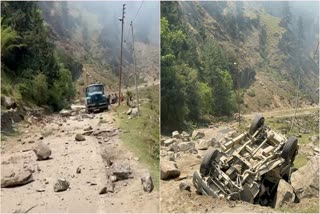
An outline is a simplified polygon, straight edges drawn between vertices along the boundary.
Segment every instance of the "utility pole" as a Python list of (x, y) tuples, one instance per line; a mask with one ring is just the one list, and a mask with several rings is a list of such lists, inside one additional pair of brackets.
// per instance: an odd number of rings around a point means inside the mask
[[(241, 118), (240, 115), (240, 70), (238, 70), (237, 79), (237, 96), (238, 112), (238, 117), (239, 129), (240, 127)], [(237, 63), (235, 62), (232, 64), (237, 65)]]
[(131, 21), (130, 27), (131, 25), (132, 39), (132, 47), (133, 55), (134, 67), (135, 81), (136, 93), (137, 105), (137, 109), (139, 113), (139, 97), (138, 93), (137, 78), (136, 63), (136, 58), (134, 46), (134, 41), (133, 26), (133, 22)]
[(119, 107), (121, 102), (120, 96), (121, 98), (121, 86), (122, 70), (122, 66), (123, 50), (123, 36), (124, 20), (125, 16), (124, 16), (125, 14), (126, 4), (123, 4), (122, 18), (120, 19), (118, 20), (120, 20), (122, 24), (121, 35), (121, 44), (120, 61), (119, 78), (119, 95), (118, 99)]

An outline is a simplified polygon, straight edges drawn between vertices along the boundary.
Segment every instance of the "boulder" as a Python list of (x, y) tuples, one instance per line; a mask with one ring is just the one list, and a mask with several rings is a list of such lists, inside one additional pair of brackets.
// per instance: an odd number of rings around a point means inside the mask
[(184, 138), (190, 137), (190, 136), (187, 132), (183, 131), (182, 130), (181, 136)]
[(54, 185), (54, 192), (59, 192), (67, 190), (69, 188), (70, 184), (66, 179), (61, 178), (60, 177)]
[(175, 140), (170, 138), (170, 139), (165, 140), (163, 143), (164, 146), (168, 146), (174, 143), (175, 141)]
[(312, 136), (308, 139), (313, 143), (319, 143), (319, 136), (315, 135), (313, 136)]
[(310, 159), (306, 165), (300, 168), (296, 171), (292, 173), (291, 178), (291, 184), (295, 190), (297, 196), (300, 200), (303, 198), (318, 197), (319, 193), (319, 157), (315, 156)]
[(132, 108), (131, 108), (125, 113), (128, 115), (130, 115), (132, 111)]
[(1, 102), (2, 106), (6, 107), (8, 109), (14, 108), (13, 109), (17, 107), (15, 100), (13, 98), (6, 96), (2, 96), (1, 98)]
[(121, 180), (128, 179), (131, 173), (130, 171), (122, 167), (119, 167), (115, 169), (114, 168), (113, 175), (116, 176), (117, 180)]
[(51, 150), (47, 144), (40, 142), (42, 143), (39, 143), (37, 147), (36, 146), (34, 150), (33, 150), (35, 153), (37, 157), (37, 160), (45, 160), (49, 158), (52, 152), (51, 151)]
[(205, 136), (204, 132), (196, 130), (194, 132), (193, 130), (192, 137), (194, 139), (199, 139), (204, 137)]
[(173, 133), (172, 131), (172, 138), (178, 138), (179, 139), (181, 137), (178, 131), (174, 131)]
[(71, 116), (72, 112), (72, 110), (63, 109), (58, 113), (63, 117), (67, 117)]
[(285, 180), (281, 179), (278, 185), (277, 190), (276, 196), (275, 199), (275, 207), (276, 209), (282, 207), (283, 204), (288, 203), (293, 203), (295, 200), (295, 194), (292, 186), (288, 183)]
[(196, 145), (196, 149), (201, 150), (207, 150), (211, 145), (212, 147), (212, 141), (210, 140), (204, 139), (200, 139)]
[(86, 139), (83, 135), (79, 134), (76, 134), (75, 139), (77, 141), (85, 141)]
[(160, 174), (161, 180), (167, 180), (175, 178), (180, 176), (180, 171), (175, 163), (171, 161), (161, 160), (161, 164), (160, 168), (161, 168)]
[(137, 116), (138, 114), (138, 108), (132, 108), (131, 116), (132, 115), (133, 116)]
[(177, 145), (178, 149), (178, 151), (182, 151), (184, 152), (195, 148), (195, 143), (193, 142), (184, 142), (180, 143)]
[(32, 178), (32, 173), (23, 169), (17, 168), (13, 170), (10, 170), (6, 171), (4, 167), (2, 167), (1, 180), (1, 188), (19, 186), (27, 184), (35, 180)]
[(150, 175), (148, 175), (146, 176), (141, 178), (141, 184), (143, 185), (143, 189), (144, 191), (149, 193), (152, 192), (152, 191), (154, 187), (152, 179)]

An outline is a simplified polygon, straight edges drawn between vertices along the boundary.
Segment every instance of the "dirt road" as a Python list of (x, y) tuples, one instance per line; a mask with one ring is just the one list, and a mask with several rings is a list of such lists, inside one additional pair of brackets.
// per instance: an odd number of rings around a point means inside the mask
[[(23, 186), (1, 189), (1, 212), (83, 212), (159, 212), (159, 195), (156, 189), (152, 193), (143, 192), (140, 178), (148, 173), (147, 167), (138, 160), (133, 153), (129, 151), (121, 141), (118, 135), (121, 131), (114, 122), (112, 110), (92, 115), (80, 113), (73, 116), (63, 117), (56, 115), (47, 116), (41, 121), (29, 125), (25, 123), (20, 124), (19, 134), (2, 142), (1, 161), (3, 175), (11, 168), (15, 169), (20, 168), (27, 169), (33, 173), (34, 181)], [(111, 170), (114, 166), (129, 168), (132, 178), (122, 180), (114, 182), (114, 191), (99, 195), (100, 190), (109, 182)], [(36, 156), (32, 149), (41, 141), (48, 144), (52, 151), (51, 160), (36, 161)], [(62, 192), (55, 192), (53, 187), (58, 178), (65, 178), (70, 184), (70, 188)], [(91, 125), (93, 134), (87, 133), (85, 141), (75, 141), (75, 135), (84, 133), (85, 128), (89, 129)]]

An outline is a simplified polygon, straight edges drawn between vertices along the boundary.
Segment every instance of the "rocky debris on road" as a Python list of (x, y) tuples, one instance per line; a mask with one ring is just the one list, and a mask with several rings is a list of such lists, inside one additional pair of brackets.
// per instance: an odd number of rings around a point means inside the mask
[(202, 131), (197, 130), (193, 131), (192, 135), (192, 139), (199, 139), (205, 137), (205, 133)]
[(23, 170), (25, 169), (15, 167), (14, 169), (7, 169), (7, 168), (2, 166), (1, 175), (1, 188), (10, 187), (14, 187), (24, 185), (34, 181), (32, 174), (29, 170)]
[(85, 141), (86, 139), (83, 135), (79, 134), (76, 134), (75, 139), (77, 141)]
[(61, 192), (67, 190), (69, 188), (70, 184), (66, 179), (62, 178), (58, 178), (55, 184), (54, 185), (54, 192)]
[(143, 189), (144, 191), (149, 193), (152, 192), (152, 191), (154, 187), (152, 179), (150, 175), (148, 175), (141, 178), (141, 183), (143, 187)]
[(189, 184), (182, 182), (179, 184), (179, 187), (180, 191), (187, 191), (191, 192), (191, 186)]
[(72, 110), (63, 109), (58, 113), (63, 117), (67, 117), (71, 116), (72, 112)]
[(296, 171), (292, 173), (291, 178), (291, 184), (295, 190), (296, 194), (299, 199), (313, 197), (318, 197), (319, 193), (319, 158), (318, 156), (314, 156), (314, 157), (310, 159), (306, 165), (300, 168)]
[(294, 203), (295, 199), (295, 195), (293, 187), (288, 183), (284, 180), (282, 178), (279, 182), (277, 189), (277, 192), (275, 198), (275, 207), (276, 209), (282, 207), (285, 203), (290, 204), (290, 203)]
[(41, 142), (36, 146), (38, 147), (35, 147), (33, 151), (34, 151), (37, 157), (37, 160), (46, 160), (50, 157), (52, 152), (51, 151), (51, 150), (47, 144)]
[(161, 180), (167, 180), (176, 178), (180, 176), (180, 171), (177, 166), (175, 162), (171, 161), (163, 160), (161, 160), (161, 164), (160, 169), (161, 167), (160, 174)]

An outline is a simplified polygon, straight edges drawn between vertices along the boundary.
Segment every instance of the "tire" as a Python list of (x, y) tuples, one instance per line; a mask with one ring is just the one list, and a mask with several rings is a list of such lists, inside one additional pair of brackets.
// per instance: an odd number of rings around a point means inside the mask
[(290, 136), (284, 146), (281, 155), (281, 157), (284, 158), (287, 163), (293, 163), (294, 161), (298, 146), (298, 141), (295, 137), (291, 136)]
[(213, 148), (213, 147), (209, 147), (200, 165), (200, 174), (203, 176), (207, 176), (209, 174), (211, 162), (213, 158), (215, 158), (218, 154), (219, 151)]
[(253, 135), (260, 127), (264, 125), (264, 117), (261, 115), (256, 115), (254, 119), (252, 120), (251, 125), (249, 130), (249, 134)]

